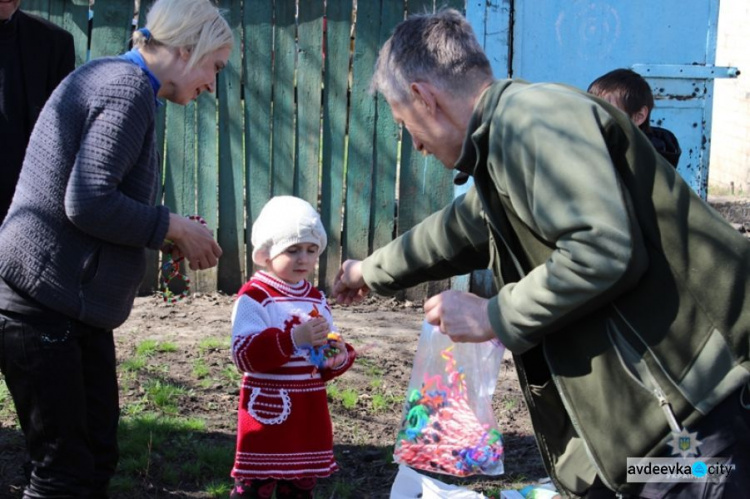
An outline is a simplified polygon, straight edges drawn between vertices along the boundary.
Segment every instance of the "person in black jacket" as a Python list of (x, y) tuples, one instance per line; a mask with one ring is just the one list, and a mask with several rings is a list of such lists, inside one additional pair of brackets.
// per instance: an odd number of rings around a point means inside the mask
[(0, 162), (0, 225), (4, 219), (12, 199), (31, 132), (42, 108), (54, 89), (74, 68), (75, 61), (73, 37), (70, 33), (52, 23), (19, 10), (20, 0), (0, 3), (0, 148), (3, 152)]
[(588, 88), (588, 92), (607, 101), (619, 109), (625, 112), (649, 139), (656, 150), (663, 156), (676, 168), (681, 154), (681, 150), (677, 139), (673, 133), (667, 129), (650, 125), (650, 114), (654, 106), (654, 99), (650, 86), (640, 74), (628, 69), (616, 69), (601, 76), (592, 82)]

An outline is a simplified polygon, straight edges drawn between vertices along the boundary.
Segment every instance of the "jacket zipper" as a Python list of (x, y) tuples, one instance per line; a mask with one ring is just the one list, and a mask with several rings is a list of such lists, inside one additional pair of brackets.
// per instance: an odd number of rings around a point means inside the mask
[[(646, 364), (641, 361), (629, 361), (625, 356), (623, 350), (628, 347), (627, 342), (623, 337), (621, 341), (625, 343), (622, 348), (618, 348), (616, 339), (612, 338), (614, 347), (616, 352), (625, 366), (629, 374), (656, 398), (665, 415), (668, 424), (672, 431), (679, 433), (682, 431), (682, 427), (677, 420), (670, 403), (663, 389)], [(612, 308), (624, 323), (637, 335), (635, 330), (626, 319), (623, 313), (613, 303)], [(638, 375), (637, 379), (629, 367), (633, 369)]]

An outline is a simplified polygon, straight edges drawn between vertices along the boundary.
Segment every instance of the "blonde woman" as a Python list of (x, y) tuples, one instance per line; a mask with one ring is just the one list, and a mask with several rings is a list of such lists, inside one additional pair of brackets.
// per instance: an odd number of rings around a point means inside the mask
[(213, 92), (216, 75), (227, 63), (233, 43), (231, 29), (210, 0), (157, 0), (147, 15), (146, 27), (134, 33), (134, 49), (122, 56), (94, 60), (78, 68), (59, 85), (43, 109), (31, 137), (16, 190), (7, 218), (0, 228), (0, 367), (10, 390), (26, 440), (31, 462), (31, 475), (23, 497), (104, 497), (117, 465), (118, 392), (112, 331), (126, 320), (145, 270), (144, 249), (159, 249), (168, 238), (194, 270), (214, 267), (222, 252), (207, 228), (155, 204), (159, 179), (158, 154), (155, 145), (155, 116), (160, 98), (185, 105), (205, 91)]

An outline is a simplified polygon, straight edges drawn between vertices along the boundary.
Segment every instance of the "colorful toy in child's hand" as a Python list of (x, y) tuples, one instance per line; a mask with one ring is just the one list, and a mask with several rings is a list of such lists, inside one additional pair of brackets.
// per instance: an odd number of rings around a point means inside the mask
[[(180, 272), (180, 262), (184, 260), (184, 255), (175, 259), (172, 256), (175, 246), (172, 241), (166, 240), (163, 248), (163, 252), (165, 256), (164, 262), (162, 263), (161, 290), (163, 301), (166, 303), (176, 303), (189, 295), (191, 282), (188, 276)], [(177, 279), (183, 280), (184, 289), (178, 294), (173, 293), (169, 287), (169, 283)], [(191, 215), (186, 217), (205, 226), (207, 225), (204, 219), (198, 215)]]
[(340, 353), (339, 347), (335, 346), (341, 342), (341, 335), (335, 332), (329, 332), (327, 336), (327, 343), (320, 346), (311, 346), (305, 347), (309, 352), (309, 360), (319, 371), (327, 367), (326, 362)]

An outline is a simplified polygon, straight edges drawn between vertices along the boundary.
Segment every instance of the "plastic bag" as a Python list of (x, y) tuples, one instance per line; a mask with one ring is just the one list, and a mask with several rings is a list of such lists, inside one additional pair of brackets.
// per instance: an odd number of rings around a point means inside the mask
[(394, 452), (394, 461), (418, 469), (457, 476), (482, 475), (499, 475), (504, 472), (503, 461), (504, 456), (502, 436), (497, 426), (492, 407), (492, 400), (504, 351), (502, 344), (496, 340), (480, 343), (455, 343), (435, 327), (424, 321), (415, 359)]
[(459, 486), (447, 484), (435, 479), (419, 473), (403, 465), (399, 465), (399, 469), (391, 489), (390, 495), (389, 499), (487, 499), (484, 495)]

